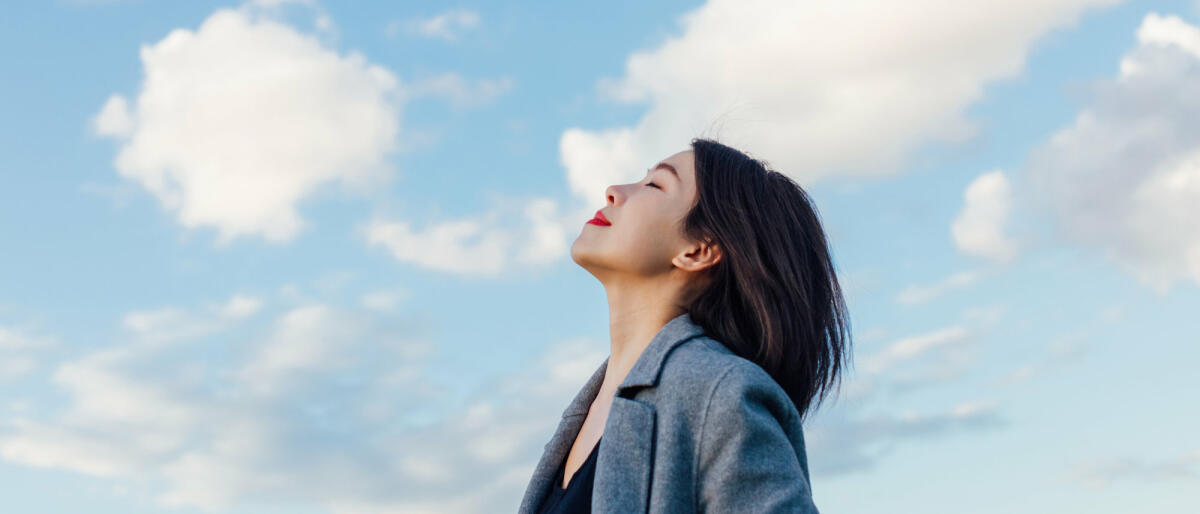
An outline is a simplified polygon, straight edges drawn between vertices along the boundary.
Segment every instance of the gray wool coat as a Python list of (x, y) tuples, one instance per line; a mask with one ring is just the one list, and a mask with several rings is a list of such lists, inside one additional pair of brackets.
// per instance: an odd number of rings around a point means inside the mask
[[(717, 340), (711, 338), (685, 313), (667, 322), (654, 337), (618, 387), (606, 421), (595, 462), (592, 511), (601, 513), (781, 512), (819, 514), (812, 500), (804, 438), (799, 413), (782, 388), (758, 365), (733, 353)], [(550, 486), (557, 487), (562, 478), (554, 472), (570, 450), (602, 382), (609, 359), (605, 359), (566, 408), (529, 481), (518, 514), (534, 514)]]

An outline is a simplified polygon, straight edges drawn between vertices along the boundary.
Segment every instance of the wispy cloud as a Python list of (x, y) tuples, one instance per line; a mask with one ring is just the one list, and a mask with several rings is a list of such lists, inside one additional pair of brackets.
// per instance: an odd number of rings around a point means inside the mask
[(865, 370), (871, 373), (880, 373), (893, 367), (899, 363), (917, 358), (935, 349), (960, 345), (968, 341), (969, 331), (961, 326), (952, 326), (926, 333), (901, 338), (889, 344), (882, 350), (864, 359)]
[(1113, 483), (1132, 480), (1154, 482), (1164, 482), (1184, 480), (1190, 482), (1200, 477), (1200, 448), (1173, 457), (1157, 460), (1140, 457), (1104, 458), (1091, 460), (1077, 465), (1074, 469), (1055, 478), (1055, 482), (1075, 481), (1095, 490), (1109, 487)]
[(141, 340), (158, 343), (195, 338), (218, 331), (255, 314), (262, 307), (262, 301), (257, 298), (241, 294), (233, 296), (221, 304), (207, 306), (202, 312), (169, 307), (129, 312), (122, 319), (122, 326), (130, 333)]
[(38, 333), (27, 327), (16, 327), (0, 325), (0, 383), (27, 375), (38, 367), (45, 351), (58, 345), (57, 339), (50, 336)]
[(449, 10), (427, 18), (415, 18), (402, 21), (398, 20), (389, 22), (385, 28), (385, 34), (391, 38), (401, 31), (414, 36), (452, 41), (456, 41), (465, 32), (479, 26), (482, 18), (478, 12), (470, 9), (459, 8)]
[(398, 261), (441, 272), (487, 277), (495, 277), (509, 271), (529, 271), (560, 259), (567, 253), (567, 238), (573, 230), (578, 231), (586, 217), (582, 212), (564, 214), (556, 201), (545, 198), (538, 198), (526, 201), (507, 201), (481, 215), (445, 221), (436, 221), (425, 227), (417, 228), (411, 222), (379, 218), (364, 224), (359, 230), (360, 236), (368, 245), (384, 248)]
[(838, 401), (818, 412), (805, 431), (813, 474), (832, 475), (865, 471), (873, 468), (885, 459), (890, 452), (912, 439), (934, 439), (953, 433), (996, 430), (1008, 425), (1000, 409), (993, 401), (976, 398), (963, 399), (944, 407), (920, 411), (898, 407), (913, 398), (926, 386), (940, 386), (942, 390), (948, 390), (965, 375), (966, 367), (971, 361), (969, 344), (973, 335), (965, 326), (957, 325), (898, 339), (862, 360), (863, 373), (850, 376), (845, 395), (838, 396)]
[(1064, 366), (1077, 362), (1086, 355), (1098, 333), (1109, 329), (1115, 321), (1119, 321), (1126, 304), (1120, 303), (1105, 307), (1089, 319), (1079, 320), (1079, 328), (1053, 338), (1047, 344), (1043, 355), (1018, 365), (1013, 369), (998, 377), (989, 380), (989, 385), (1009, 386), (1030, 380), (1032, 378), (1053, 373)]
[(406, 96), (411, 99), (423, 97), (432, 97), (446, 99), (453, 107), (461, 109), (475, 107), (487, 104), (513, 89), (514, 81), (511, 77), (503, 77), (491, 79), (480, 79), (472, 83), (457, 73), (451, 72), (446, 72), (437, 75), (417, 80), (405, 85), (403, 89)]
[(965, 288), (976, 283), (982, 275), (981, 272), (972, 270), (953, 273), (940, 281), (932, 284), (924, 285), (912, 285), (905, 288), (896, 295), (895, 300), (898, 304), (911, 305), (923, 303), (956, 289)]
[[(395, 311), (387, 314), (311, 301), (288, 305), (294, 298), (271, 298), (249, 303), (244, 295), (231, 295), (229, 300), (195, 307), (177, 306), (127, 313), (120, 323), (144, 317), (145, 312), (172, 312), (172, 319), (230, 321), (213, 330), (179, 332), (168, 344), (151, 344), (137, 334), (57, 363), (48, 387), (63, 395), (65, 404), (26, 403), (25, 409), (0, 412), (0, 457), (10, 462), (106, 477), (116, 487), (150, 478), (162, 487), (150, 491), (161, 506), (217, 509), (298, 500), (341, 514), (391, 511), (484, 512), (515, 509), (531, 472), (570, 397), (605, 357), (605, 341), (572, 340), (553, 345), (527, 366), (485, 385), (462, 400), (426, 372), (436, 346), (420, 324)], [(5, 336), (8, 347), (29, 339)]]
[(806, 431), (806, 442), (809, 452), (810, 471), (815, 475), (829, 476), (870, 470), (907, 441), (917, 439), (930, 439), (964, 431), (985, 431), (1005, 427), (1007, 423), (994, 406), (973, 402), (964, 402), (938, 412), (867, 413), (856, 407), (845, 405), (815, 418)]

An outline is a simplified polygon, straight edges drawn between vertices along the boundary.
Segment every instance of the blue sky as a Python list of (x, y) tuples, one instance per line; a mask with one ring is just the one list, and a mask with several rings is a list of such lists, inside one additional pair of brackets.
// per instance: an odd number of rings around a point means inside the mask
[(513, 511), (564, 406), (609, 351), (607, 308), (602, 287), (565, 253), (611, 183), (639, 180), (646, 168), (702, 135), (717, 136), (798, 179), (820, 208), (851, 309), (855, 364), (841, 391), (805, 426), (815, 500), (823, 512), (1191, 512), (1200, 501), (1200, 429), (1193, 366), (1200, 356), (1200, 163), (1200, 5), (1190, 1), (1053, 0), (967, 4), (924, 0), (895, 5), (849, 1), (821, 9), (791, 2), (609, 2), (600, 7), (547, 2), (500, 5), (371, 3), (72, 1), (15, 3), (0, 20), (5, 80), (0, 85), (0, 406), (0, 494), (11, 512), (256, 512), (317, 513)]

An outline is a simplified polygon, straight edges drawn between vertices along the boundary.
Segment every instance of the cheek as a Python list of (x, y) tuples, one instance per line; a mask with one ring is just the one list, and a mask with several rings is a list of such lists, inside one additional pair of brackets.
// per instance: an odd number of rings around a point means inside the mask
[(637, 260), (657, 261), (670, 259), (671, 249), (677, 237), (673, 232), (674, 228), (665, 218), (659, 215), (649, 215), (637, 220), (631, 220), (622, 227), (616, 239), (620, 240), (618, 247), (613, 249), (619, 252), (636, 254)]

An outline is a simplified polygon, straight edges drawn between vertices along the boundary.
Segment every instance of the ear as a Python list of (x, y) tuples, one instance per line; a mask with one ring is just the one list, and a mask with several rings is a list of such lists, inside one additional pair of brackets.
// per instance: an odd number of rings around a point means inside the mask
[(708, 268), (718, 263), (722, 257), (722, 252), (720, 247), (709, 238), (707, 238), (703, 241), (697, 242), (675, 257), (672, 261), (675, 266), (686, 271), (697, 272)]

